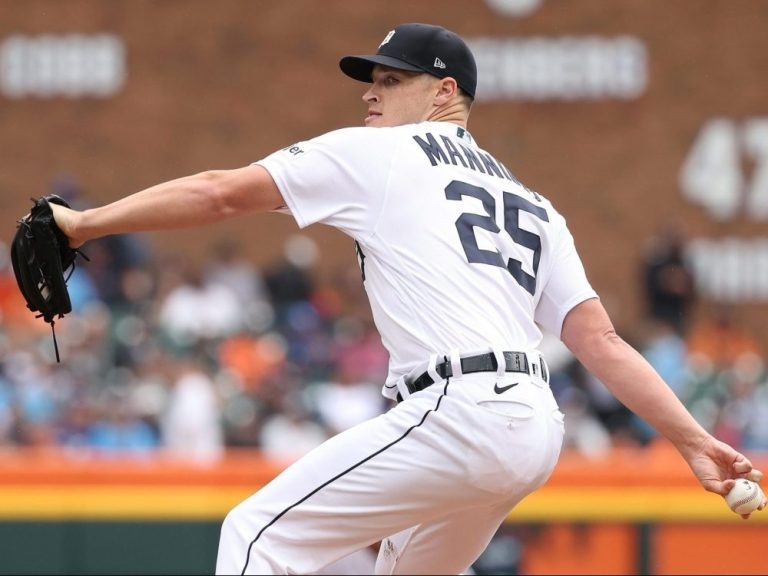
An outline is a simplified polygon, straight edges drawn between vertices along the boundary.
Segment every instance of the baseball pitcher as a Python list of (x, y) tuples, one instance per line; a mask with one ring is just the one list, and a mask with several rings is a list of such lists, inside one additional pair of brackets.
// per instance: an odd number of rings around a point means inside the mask
[(545, 197), (522, 184), (508, 167), (472, 137), (466, 126), (478, 83), (474, 58), (462, 38), (439, 26), (409, 22), (385, 34), (375, 54), (342, 58), (341, 71), (366, 84), (364, 126), (341, 129), (286, 147), (244, 168), (206, 172), (160, 184), (99, 208), (78, 212), (53, 204), (56, 222), (74, 248), (101, 235), (199, 225), (250, 212), (279, 211), (291, 215), (301, 228), (320, 222), (338, 228), (355, 240), (363, 282), (391, 365), (382, 393), (394, 402), (389, 412), (335, 436), (291, 466), (227, 515), (221, 531), (217, 569), (221, 574), (309, 574), (356, 550), (382, 540), (376, 571), (382, 574), (457, 574), (467, 569), (480, 555), (512, 507), (545, 482), (557, 464), (565, 422), (550, 389), (547, 361), (537, 349), (544, 329), (558, 335), (580, 361), (622, 401), (675, 445), (705, 489), (724, 495), (740, 476), (758, 480), (762, 476), (743, 455), (712, 437), (692, 417), (646, 361), (618, 336), (589, 281), (564, 218)]

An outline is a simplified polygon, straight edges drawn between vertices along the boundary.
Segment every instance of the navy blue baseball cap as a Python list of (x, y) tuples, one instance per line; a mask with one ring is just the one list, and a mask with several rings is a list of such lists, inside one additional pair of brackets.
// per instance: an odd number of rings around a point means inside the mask
[(477, 71), (474, 56), (460, 36), (440, 26), (418, 23), (406, 23), (398, 26), (389, 32), (379, 46), (376, 55), (356, 55), (343, 57), (339, 63), (341, 69), (348, 77), (365, 82), (372, 82), (372, 72), (374, 65), (378, 64), (401, 70), (427, 73), (440, 78), (453, 77), (461, 89), (474, 99), (477, 82)]

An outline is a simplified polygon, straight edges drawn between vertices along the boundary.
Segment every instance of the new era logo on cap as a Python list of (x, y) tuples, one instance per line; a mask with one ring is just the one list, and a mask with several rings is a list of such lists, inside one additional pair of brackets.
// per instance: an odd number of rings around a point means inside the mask
[(407, 23), (400, 25), (389, 31), (379, 46), (376, 55), (365, 55), (345, 56), (339, 63), (343, 72), (351, 77), (364, 82), (372, 82), (372, 73), (374, 65), (379, 65), (407, 71), (428, 73), (439, 78), (452, 77), (465, 92), (474, 98), (477, 81), (477, 71), (474, 57), (466, 44), (460, 36), (442, 27), (419, 23)]

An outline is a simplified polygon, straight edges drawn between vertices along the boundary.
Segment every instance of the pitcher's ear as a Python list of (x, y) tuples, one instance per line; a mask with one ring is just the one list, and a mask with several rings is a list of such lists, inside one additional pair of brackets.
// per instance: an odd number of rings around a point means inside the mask
[(459, 88), (455, 79), (451, 77), (441, 78), (440, 80), (437, 98), (441, 101), (437, 102), (440, 104), (444, 103), (459, 94)]

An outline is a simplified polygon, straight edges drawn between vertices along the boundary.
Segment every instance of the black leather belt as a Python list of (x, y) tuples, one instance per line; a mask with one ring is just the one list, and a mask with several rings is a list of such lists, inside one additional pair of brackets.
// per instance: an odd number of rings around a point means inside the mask
[[(491, 352), (460, 359), (462, 374), (481, 372), (495, 372), (498, 367), (495, 355)], [(506, 363), (506, 372), (532, 374), (526, 353), (505, 351), (503, 355)], [(435, 383), (435, 382), (427, 371), (410, 382), (406, 381), (406, 386), (411, 394), (415, 393), (424, 389)], [(452, 364), (449, 360), (436, 364), (435, 369), (440, 378), (444, 380), (453, 375)], [(548, 371), (542, 358), (539, 363), (541, 374), (536, 374), (536, 367), (533, 367), (534, 375), (541, 377), (544, 381), (548, 381)], [(397, 393), (397, 402), (402, 400), (401, 394)]]

